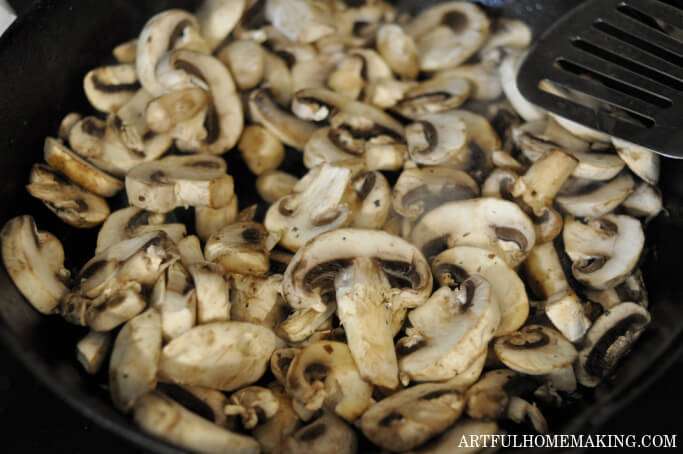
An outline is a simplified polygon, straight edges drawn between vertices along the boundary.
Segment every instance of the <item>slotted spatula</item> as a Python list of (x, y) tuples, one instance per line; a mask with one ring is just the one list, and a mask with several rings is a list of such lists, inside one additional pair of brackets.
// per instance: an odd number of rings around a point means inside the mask
[(529, 101), (551, 112), (591, 128), (645, 147), (665, 156), (683, 159), (683, 0), (588, 0), (564, 16), (538, 39), (521, 66), (518, 75), (518, 85), (521, 93)]

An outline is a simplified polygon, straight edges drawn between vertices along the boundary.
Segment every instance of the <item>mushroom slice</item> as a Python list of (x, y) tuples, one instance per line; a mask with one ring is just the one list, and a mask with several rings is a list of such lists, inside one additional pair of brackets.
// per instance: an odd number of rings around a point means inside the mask
[(293, 192), (271, 205), (266, 214), (264, 221), (265, 228), (271, 233), (281, 235), (280, 244), (289, 250), (296, 251), (312, 238), (323, 232), (345, 226), (352, 221), (354, 208), (357, 200), (351, 189), (351, 183), (352, 175), (350, 169), (324, 164), (311, 170), (292, 188)]
[(420, 69), (419, 53), (416, 45), (411, 36), (405, 33), (399, 25), (393, 24), (384, 24), (377, 30), (377, 49), (389, 66), (397, 75), (411, 79), (415, 79)]
[(448, 2), (427, 9), (418, 15), (408, 24), (406, 31), (415, 39), (420, 57), (420, 68), (424, 71), (431, 71), (460, 65), (476, 52), (484, 42), (489, 33), (489, 21), (486, 15), (477, 6), (464, 2)]
[(294, 433), (299, 426), (300, 422), (299, 418), (294, 410), (292, 398), (286, 394), (284, 389), (278, 382), (269, 384), (268, 388), (277, 402), (277, 412), (271, 417), (254, 428), (252, 432), (253, 436), (259, 443), (264, 454), (276, 454), (280, 453), (283, 446), (288, 437)]
[(648, 149), (616, 138), (612, 138), (612, 143), (616, 149), (619, 156), (634, 173), (648, 183), (652, 185), (656, 185), (659, 179), (660, 169), (660, 160), (659, 155)]
[(407, 91), (419, 84), (414, 81), (401, 81), (390, 78), (384, 78), (370, 83), (366, 86), (364, 91), (365, 97), (365, 101), (379, 108), (386, 109), (394, 107), (399, 101), (405, 97)]
[(348, 347), (344, 343), (332, 341), (317, 341), (303, 348), (294, 358), (288, 368), (286, 378), (286, 390), (293, 398), (302, 402), (308, 410), (316, 410), (324, 407), (347, 421), (353, 421), (362, 415), (371, 402), (372, 386), (363, 380), (360, 375)]
[(326, 87), (329, 76), (335, 68), (342, 56), (338, 54), (315, 54), (311, 58), (297, 60), (291, 69), (291, 75), (293, 80), (293, 84), (292, 88), (294, 92), (311, 87)]
[(202, 36), (205, 38), (210, 50), (215, 50), (222, 43), (226, 40), (241, 18), (247, 6), (247, 0), (208, 0), (203, 2), (196, 15), (198, 21), (200, 26)]
[(448, 428), (461, 416), (466, 404), (465, 387), (447, 383), (429, 383), (421, 384), (404, 389), (370, 406), (360, 419), (360, 427), (363, 432), (373, 443), (391, 451), (403, 451), (412, 449)]
[(295, 310), (284, 320), (277, 326), (276, 331), (279, 336), (291, 343), (301, 343), (311, 338), (311, 336), (329, 320), (335, 312), (337, 307), (335, 303), (328, 303), (323, 313), (313, 309), (303, 309)]
[(277, 29), (292, 41), (307, 43), (314, 42), (335, 32), (335, 28), (331, 21), (331, 12), (327, 4), (308, 0), (267, 0), (265, 7), (265, 16), (273, 25)]
[[(205, 138), (207, 132), (202, 124), (196, 124), (192, 120), (200, 116), (204, 119), (204, 113), (210, 101), (210, 94), (205, 90), (198, 87), (189, 87), (170, 91), (150, 101), (145, 105), (144, 116), (147, 128), (156, 133), (170, 133), (173, 137), (188, 140), (195, 138), (200, 140)], [(188, 133), (187, 129), (197, 129)]]
[(59, 127), (58, 132), (58, 138), (65, 142), (68, 142), (69, 135), (71, 130), (75, 124), (82, 119), (82, 115), (78, 113), (72, 112), (66, 115), (62, 120)]
[(77, 359), (88, 374), (96, 374), (101, 368), (112, 344), (112, 340), (111, 333), (103, 332), (90, 331), (86, 336), (79, 341), (76, 347), (77, 355)]
[(44, 159), (50, 166), (63, 173), (71, 180), (90, 192), (103, 197), (110, 197), (114, 195), (123, 188), (123, 182), (99, 169), (80, 157), (59, 141), (48, 136), (45, 141), (44, 150)]
[(470, 94), (471, 89), (471, 85), (467, 79), (461, 76), (449, 75), (445, 75), (442, 77), (437, 77), (421, 82), (415, 86), (407, 90), (402, 99), (395, 104), (393, 110), (406, 117), (411, 118), (416, 118), (422, 115), (433, 113), (444, 112), (456, 108), (463, 104)]
[(531, 251), (525, 263), (525, 269), (528, 282), (530, 286), (539, 297), (547, 299), (556, 294), (569, 290), (569, 286), (558, 254), (552, 241), (535, 246)]
[(211, 155), (203, 154), (184, 156), (169, 156), (160, 160), (141, 164), (132, 169), (126, 176), (125, 182), (127, 194), (130, 201), (134, 206), (157, 213), (166, 213), (179, 206), (204, 206), (214, 208), (220, 208), (229, 204), (234, 196), (232, 176), (226, 173), (226, 165), (224, 159)]
[(150, 298), (150, 306), (157, 308), (161, 316), (162, 334), (164, 340), (169, 340), (179, 336), (193, 327), (197, 320), (197, 294), (194, 288), (190, 275), (180, 262), (175, 262), (160, 277), (154, 286)]
[(575, 368), (577, 380), (583, 385), (589, 387), (594, 387), (613, 370), (618, 363), (630, 350), (632, 345), (640, 336), (651, 319), (649, 312), (643, 306), (630, 302), (624, 302), (613, 307), (603, 314), (594, 322), (585, 339)]
[(599, 185), (594, 185), (594, 189), (586, 188), (578, 194), (570, 195), (561, 195), (557, 197), (557, 203), (565, 212), (578, 217), (599, 217), (612, 211), (624, 201), (635, 189), (635, 183), (632, 177), (627, 173), (623, 173), (614, 179)]
[(529, 421), (534, 430), (540, 433), (547, 433), (549, 430), (547, 422), (535, 403), (531, 404), (523, 399), (516, 396), (512, 396), (508, 405), (506, 413), (506, 417), (519, 424), (525, 421)]
[[(261, 89), (266, 90), (271, 98), (274, 105), (278, 107), (281, 106), (289, 106), (294, 92), (294, 82), (288, 62), (285, 58), (288, 54), (282, 55), (278, 55), (266, 51), (264, 54), (264, 77), (261, 85)], [(252, 119), (254, 114), (252, 113)]]
[(536, 236), (534, 226), (526, 214), (515, 203), (493, 198), (480, 198), (446, 203), (424, 215), (411, 234), (412, 242), (428, 257), (434, 256), (446, 248), (463, 245), (479, 247), (491, 250), (505, 260), (511, 268), (515, 268), (524, 260), (536, 242)]
[(209, 52), (209, 47), (199, 32), (199, 23), (194, 15), (179, 9), (171, 9), (159, 13), (149, 19), (143, 28), (137, 41), (136, 68), (140, 83), (153, 96), (159, 96), (163, 94), (166, 88), (158, 78), (156, 73), (157, 67), (163, 56), (174, 49), (190, 49), (205, 52)]
[(26, 187), (27, 191), (34, 197), (41, 200), (55, 215), (68, 224), (78, 228), (90, 228), (102, 223), (110, 213), (108, 205), (104, 199), (90, 192), (71, 182), (63, 175), (51, 167), (43, 164), (34, 164), (30, 177), (30, 183)]
[(238, 199), (236, 195), (229, 204), (221, 208), (199, 207), (195, 207), (195, 229), (199, 238), (205, 241), (213, 234), (237, 219), (238, 211)]
[(57, 308), (61, 299), (68, 291), (65, 282), (69, 277), (69, 272), (64, 267), (64, 251), (60, 241), (49, 232), (39, 231), (32, 216), (24, 215), (9, 219), (0, 232), (3, 262), (7, 272), (18, 289), (34, 308), (44, 314), (53, 313)]
[(109, 387), (113, 403), (119, 411), (128, 412), (142, 396), (156, 387), (158, 365), (160, 356), (162, 338), (160, 317), (156, 309), (150, 309), (145, 312), (129, 320), (117, 335), (112, 352), (109, 369)]
[(233, 393), (230, 397), (230, 403), (226, 405), (224, 410), (226, 415), (230, 415), (240, 416), (243, 426), (247, 429), (252, 429), (258, 425), (262, 424), (275, 415), (279, 408), (279, 401), (270, 389), (257, 386), (249, 386)]
[(471, 83), (471, 90), (470, 97), (475, 100), (484, 101), (493, 101), (501, 97), (503, 90), (497, 66), (492, 62), (488, 61), (484, 61), (476, 64), (468, 64), (443, 70), (435, 74), (434, 78), (465, 78)]
[(193, 413), (203, 418), (229, 430), (233, 429), (235, 425), (235, 421), (227, 418), (224, 412), (224, 407), (228, 403), (228, 399), (224, 393), (212, 389), (195, 386), (181, 386), (162, 382), (157, 385), (156, 391), (162, 393), (165, 397), (169, 397)]
[(254, 88), (262, 81), (265, 71), (265, 59), (263, 47), (252, 40), (235, 40), (220, 50), (217, 56), (229, 69), (239, 90), (246, 90)]
[(341, 141), (338, 131), (333, 130), (328, 127), (321, 127), (313, 133), (305, 145), (303, 159), (305, 166), (310, 169), (325, 163), (339, 165), (354, 160), (362, 162), (368, 157), (368, 153), (365, 153), (367, 144), (360, 143), (360, 146), (348, 140)]
[(419, 116), (416, 122), (410, 124), (404, 129), (409, 152), (412, 159), (415, 163), (425, 165), (438, 165), (452, 160), (463, 151), (469, 140), (466, 126), (456, 111)]
[(347, 104), (342, 108), (334, 112), (330, 116), (329, 120), (332, 133), (337, 136), (336, 140), (341, 143), (345, 141), (353, 142), (357, 141), (362, 143), (369, 142), (373, 139), (385, 136), (398, 142), (403, 142), (404, 130), (402, 124), (383, 111), (368, 104), (356, 101)]
[(358, 176), (353, 180), (352, 184), (360, 203), (360, 207), (354, 216), (353, 225), (354, 227), (370, 229), (380, 229), (385, 223), (389, 215), (391, 207), (391, 188), (385, 176), (380, 172), (375, 171), (373, 172), (366, 172)]
[(267, 244), (268, 233), (261, 224), (252, 221), (232, 223), (211, 235), (207, 241), (204, 252), (207, 260), (221, 265), (226, 273), (236, 273), (261, 275), (267, 272), (269, 268), (269, 248)]
[(127, 283), (110, 295), (103, 294), (101, 298), (97, 298), (87, 305), (84, 315), (84, 319), (87, 325), (94, 331), (109, 331), (129, 320), (143, 311), (147, 306), (147, 302), (141, 293), (141, 286), (138, 282)]
[(494, 436), (499, 433), (498, 424), (494, 421), (482, 421), (462, 420), (457, 422), (454, 426), (440, 436), (407, 454), (466, 454), (480, 452), (480, 448), (475, 445), (469, 445), (469, 447), (465, 447), (461, 440), (467, 440), (478, 439), (482, 437)]
[(503, 60), (499, 68), (500, 79), (502, 83), (502, 87), (507, 99), (512, 105), (518, 114), (527, 121), (533, 121), (542, 119), (547, 115), (544, 111), (527, 101), (522, 95), (517, 84), (517, 75), (521, 63), (525, 54), (513, 53), (509, 53)]
[(118, 45), (113, 49), (112, 53), (114, 57), (119, 64), (135, 64), (137, 51), (137, 38), (135, 38), (124, 42)]
[(590, 218), (583, 222), (573, 219), (565, 220), (565, 224), (563, 236), (566, 253), (572, 260), (572, 273), (578, 281), (594, 289), (603, 290), (616, 286), (626, 278), (635, 266), (640, 256), (644, 243), (644, 235), (642, 227), (638, 220), (628, 216), (609, 214), (599, 218)]
[(640, 217), (645, 217), (646, 221), (652, 219), (660, 213), (663, 207), (662, 196), (661, 192), (656, 186), (652, 186), (644, 182), (642, 182), (637, 185), (632, 193), (624, 201), (621, 206), (625, 209), (628, 214)]
[(604, 310), (608, 310), (620, 303), (625, 302), (634, 302), (646, 308), (648, 307), (648, 296), (641, 271), (637, 268), (633, 273), (626, 278), (622, 283), (611, 289), (599, 291), (591, 290), (586, 291), (586, 297), (591, 301), (599, 303)]
[(292, 101), (292, 112), (298, 117), (305, 120), (320, 122), (328, 120), (333, 113), (351, 103), (352, 99), (348, 97), (331, 90), (315, 87), (317, 88), (305, 88), (296, 92)]
[(582, 302), (572, 290), (567, 290), (551, 296), (548, 300), (543, 303), (543, 310), (547, 318), (552, 322), (556, 329), (562, 333), (570, 342), (577, 342), (582, 339), (586, 332), (590, 327), (591, 323), (585, 313)]
[(297, 177), (286, 172), (278, 170), (270, 170), (272, 171), (267, 171), (257, 177), (256, 182), (256, 189), (260, 197), (269, 204), (272, 204), (288, 195), (292, 192), (298, 181)]
[(508, 334), (520, 328), (527, 319), (529, 308), (528, 299), (525, 289), (524, 284), (515, 272), (500, 258), (494, 254), (484, 249), (466, 246), (460, 246), (445, 251), (438, 255), (432, 262), (433, 275), (442, 286), (461, 285), (468, 275), (478, 274), (490, 283), (492, 292), (499, 306), (500, 312), (500, 322), (495, 334), (497, 336)]
[(102, 225), (98, 233), (97, 242), (95, 253), (98, 254), (111, 246), (125, 240), (149, 233), (155, 231), (164, 231), (168, 236), (172, 242), (176, 243), (186, 235), (186, 228), (184, 224), (180, 223), (166, 223), (166, 216), (152, 213), (135, 207), (126, 207), (113, 212)]
[(85, 77), (83, 85), (86, 96), (94, 108), (103, 112), (115, 112), (131, 98), (140, 88), (135, 66), (134, 64), (118, 64), (120, 65), (105, 66), (97, 68), (88, 72)]
[(252, 276), (244, 274), (234, 274), (230, 276), (231, 292), (231, 320), (242, 321), (258, 324), (273, 329), (285, 318), (287, 309), (281, 294), (282, 280), (282, 275), (274, 274), (264, 277)]
[(497, 339), (494, 344), (494, 350), (497, 356), (505, 365), (514, 370), (528, 375), (540, 375), (547, 374), (572, 364), (577, 357), (577, 352), (573, 345), (554, 329), (540, 325), (526, 325), (519, 331)]
[(502, 17), (498, 17), (492, 22), (488, 38), (478, 53), (484, 61), (494, 59), (493, 55), (495, 51), (501, 48), (506, 49), (524, 49), (528, 47), (532, 38), (532, 33), (528, 25), (520, 20)]
[(333, 452), (339, 454), (356, 454), (358, 442), (354, 430), (345, 422), (341, 419), (330, 413), (326, 413), (319, 418), (298, 430), (285, 440), (282, 449), (282, 454), (296, 454), (300, 453), (317, 454), (327, 454)]
[(467, 402), (467, 415), (471, 418), (476, 419), (495, 420), (500, 419), (508, 405), (509, 399), (509, 391), (514, 385), (514, 381), (520, 378), (518, 373), (509, 369), (497, 369), (486, 372), (473, 386), (468, 389), (466, 394)]
[(317, 126), (310, 122), (298, 118), (286, 111), (276, 103), (271, 92), (267, 89), (257, 89), (252, 92), (249, 97), (249, 108), (252, 119), (256, 122), (260, 123), (269, 130), (285, 144), (299, 149), (303, 149), (310, 137), (317, 128)]
[(260, 175), (267, 171), (277, 169), (284, 159), (285, 155), (284, 147), (281, 141), (267, 129), (259, 125), (251, 125), (244, 129), (238, 147), (245, 162), (254, 175)]
[(152, 392), (145, 395), (139, 399), (134, 409), (134, 420), (144, 431), (163, 439), (171, 443), (196, 452), (211, 453), (258, 454), (260, 450), (259, 443), (250, 437), (232, 432), (191, 412), (161, 393)]
[(436, 291), (425, 304), (407, 314), (412, 326), (406, 330), (407, 336), (398, 341), (397, 348), (402, 356), (399, 361), (399, 367), (402, 373), (417, 381), (428, 381), (447, 380), (466, 370), (485, 348), (496, 332), (501, 318), (499, 306), (490, 284), (482, 276), (472, 275), (457, 288), (453, 290), (443, 287)]
[(286, 378), (290, 365), (294, 358), (301, 350), (300, 348), (281, 348), (274, 351), (270, 359), (270, 365), (271, 371), (279, 383), (284, 386), (286, 383)]
[(231, 321), (222, 321), (197, 326), (167, 343), (162, 350), (159, 368), (159, 378), (178, 384), (202, 386), (225, 391), (234, 390), (257, 381), (264, 373), (271, 354), (281, 344), (271, 330), (251, 323)]

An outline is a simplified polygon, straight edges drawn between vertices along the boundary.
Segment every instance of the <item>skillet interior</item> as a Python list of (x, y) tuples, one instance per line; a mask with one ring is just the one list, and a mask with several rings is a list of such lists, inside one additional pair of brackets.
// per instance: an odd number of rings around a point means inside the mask
[[(0, 43), (0, 135), (4, 159), (0, 167), (0, 224), (17, 214), (32, 213), (40, 228), (54, 233), (62, 239), (67, 253), (67, 266), (84, 263), (94, 249), (96, 231), (72, 230), (60, 222), (39, 202), (29, 197), (24, 189), (31, 165), (42, 158), (42, 145), (45, 136), (54, 134), (63, 115), (71, 111), (92, 112), (82, 92), (82, 77), (88, 70), (101, 64), (116, 44), (137, 35), (147, 18), (158, 11), (172, 7), (194, 9), (200, 1), (182, 0), (112, 0), (107, 2), (45, 0), (38, 3), (4, 35)], [(680, 254), (683, 250), (683, 180), (675, 177), (683, 172), (683, 161), (665, 161), (661, 184), (668, 213), (660, 216), (648, 227), (649, 249), (644, 258), (644, 272), (650, 299), (653, 322), (630, 356), (617, 370), (615, 382), (606, 382), (573, 406), (547, 415), (554, 432), (594, 432), (633, 397), (644, 390), (676, 358), (683, 322), (683, 280), (679, 279)], [(40, 380), (68, 403), (105, 428), (151, 451), (169, 453), (181, 451), (139, 432), (130, 420), (113, 409), (107, 393), (77, 367), (73, 347), (85, 330), (67, 324), (57, 317), (44, 317), (32, 309), (14, 287), (3, 268), (0, 272), (0, 338)], [(565, 0), (483, 0), (490, 13), (521, 18), (531, 25), (536, 36), (564, 11), (578, 2)], [(402, 0), (397, 3), (401, 9), (413, 12), (438, 2)], [(228, 159), (232, 174), (238, 175), (246, 170), (235, 152)], [(237, 180), (237, 191), (241, 194), (253, 187), (247, 177)]]

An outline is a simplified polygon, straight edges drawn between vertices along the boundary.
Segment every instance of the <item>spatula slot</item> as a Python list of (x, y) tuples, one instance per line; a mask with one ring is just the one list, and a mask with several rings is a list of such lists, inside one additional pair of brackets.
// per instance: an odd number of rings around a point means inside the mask
[[(662, 16), (656, 17), (653, 15), (649, 15), (627, 4), (621, 4), (616, 8), (619, 12), (627, 16), (671, 37), (679, 41), (683, 42), (683, 29), (679, 27), (675, 24), (671, 17), (666, 17)], [(674, 17), (673, 19), (677, 19), (679, 17)]]
[(659, 1), (661, 3), (663, 3), (671, 6), (675, 8), (683, 10), (683, 2), (682, 4), (680, 0), (656, 0)]

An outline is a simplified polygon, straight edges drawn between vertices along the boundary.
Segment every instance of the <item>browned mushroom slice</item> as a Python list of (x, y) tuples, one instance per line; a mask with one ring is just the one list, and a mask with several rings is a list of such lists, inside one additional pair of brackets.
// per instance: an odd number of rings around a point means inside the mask
[(411, 118), (415, 118), (422, 115), (447, 111), (456, 108), (465, 102), (469, 95), (471, 90), (471, 85), (466, 78), (454, 75), (445, 75), (442, 77), (437, 77), (424, 81), (413, 87), (406, 90), (401, 100), (396, 103), (393, 110), (406, 117)]
[(274, 203), (292, 193), (299, 180), (295, 176), (283, 171), (277, 170), (263, 172), (256, 180), (256, 189), (260, 197), (265, 201), (270, 204)]
[(658, 215), (661, 211), (663, 207), (662, 195), (660, 190), (656, 186), (652, 186), (644, 182), (642, 182), (636, 186), (634, 190), (624, 201), (621, 206), (625, 209), (628, 214), (639, 217), (645, 217), (646, 222)]
[(310, 120), (318, 122), (328, 120), (331, 115), (336, 111), (343, 108), (347, 105), (352, 102), (352, 99), (330, 90), (323, 88), (306, 88), (301, 90), (297, 91), (292, 101), (292, 112), (298, 117), (305, 120)]
[(382, 227), (388, 218), (391, 207), (391, 188), (385, 176), (380, 172), (375, 171), (373, 172), (365, 172), (357, 176), (352, 182), (353, 187), (360, 202), (359, 210), (355, 213), (352, 227), (371, 229), (378, 229)]
[(520, 377), (518, 373), (510, 369), (495, 369), (487, 372), (471, 387), (467, 391), (467, 415), (474, 419), (496, 420), (502, 416), (508, 404), (510, 393), (507, 391), (514, 386), (514, 380), (518, 380)]
[(267, 242), (268, 233), (261, 224), (253, 222), (236, 222), (228, 225), (212, 235), (206, 242), (205, 251), (205, 256), (207, 260), (220, 264), (227, 273), (237, 273), (261, 275), (269, 270), (269, 246)]
[(287, 454), (309, 453), (310, 454), (326, 454), (332, 452), (339, 454), (355, 454), (357, 451), (357, 437), (354, 431), (347, 423), (330, 413), (325, 413), (324, 415), (298, 430), (285, 440), (282, 453)]
[(160, 230), (164, 231), (175, 244), (186, 234), (186, 228), (184, 224), (180, 223), (166, 223), (166, 216), (152, 213), (135, 207), (127, 207), (113, 212), (102, 225), (98, 234), (96, 251), (94, 252), (99, 253), (111, 246), (121, 241), (145, 234), (153, 231)]
[(267, 129), (259, 125), (250, 125), (244, 130), (240, 139), (238, 147), (245, 162), (251, 171), (256, 175), (260, 175), (267, 171), (277, 169), (284, 159), (285, 153), (283, 145), (281, 141)]
[(204, 123), (206, 109), (210, 101), (210, 94), (205, 90), (198, 87), (189, 87), (171, 91), (151, 100), (145, 107), (144, 116), (147, 128), (156, 133), (168, 133), (177, 139), (188, 141), (205, 139), (207, 133)]
[(229, 68), (237, 86), (241, 90), (247, 90), (255, 87), (260, 83), (264, 76), (265, 70), (265, 54), (263, 48), (257, 43), (251, 40), (236, 40), (219, 50), (217, 57), (220, 60)]
[(285, 144), (302, 150), (310, 137), (317, 128), (314, 124), (298, 118), (286, 111), (279, 105), (274, 100), (270, 91), (266, 89), (257, 89), (250, 94), (249, 101), (249, 107), (250, 113), (254, 121), (260, 123), (269, 130)]
[(230, 293), (231, 305), (231, 320), (244, 321), (259, 324), (275, 330), (276, 326), (286, 317), (288, 309), (281, 295), (282, 275), (278, 274), (273, 274), (266, 277), (254, 276), (243, 274), (232, 274), (230, 278), (231, 289)]
[(509, 53), (502, 61), (499, 67), (499, 73), (504, 93), (507, 99), (512, 105), (517, 114), (527, 121), (533, 121), (543, 119), (546, 115), (545, 111), (530, 103), (520, 93), (517, 83), (517, 76), (521, 62), (524, 56), (524, 53)]
[(502, 85), (498, 71), (497, 65), (491, 61), (483, 61), (479, 63), (462, 65), (455, 68), (451, 68), (440, 71), (433, 76), (436, 78), (450, 78), (454, 77), (465, 78), (471, 83), (471, 90), (470, 97), (475, 100), (484, 101), (493, 101), (501, 97), (503, 92)]
[(107, 112), (115, 112), (131, 98), (138, 90), (140, 86), (136, 72), (136, 67), (132, 64), (122, 64), (118, 65), (105, 66), (92, 70), (86, 74), (83, 85), (86, 96), (94, 108), (100, 111)]
[(88, 374), (96, 374), (101, 368), (109, 352), (112, 345), (112, 338), (111, 333), (91, 331), (79, 341), (76, 348), (78, 360)]
[(494, 345), (495, 353), (504, 364), (514, 370), (531, 375), (540, 375), (549, 373), (572, 364), (577, 357), (577, 352), (573, 345), (569, 342), (558, 332), (553, 329), (540, 325), (527, 325), (517, 332), (498, 338)]
[(134, 64), (136, 60), (137, 48), (137, 38), (124, 42), (118, 45), (113, 49), (112, 53), (117, 62), (121, 64)]
[(261, 423), (253, 429), (252, 433), (254, 437), (259, 443), (264, 454), (279, 454), (285, 442), (298, 428), (300, 424), (300, 420), (295, 411), (292, 398), (287, 394), (280, 383), (275, 382), (268, 385), (268, 388), (277, 401), (278, 405), (277, 412), (269, 419)]
[(226, 206), (219, 208), (203, 207), (195, 206), (195, 229), (199, 237), (206, 242), (209, 236), (237, 219), (238, 211), (238, 198), (236, 195)]

